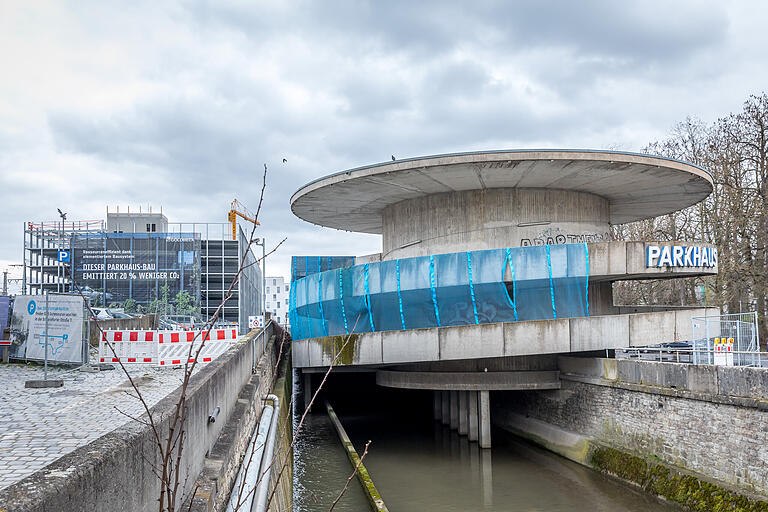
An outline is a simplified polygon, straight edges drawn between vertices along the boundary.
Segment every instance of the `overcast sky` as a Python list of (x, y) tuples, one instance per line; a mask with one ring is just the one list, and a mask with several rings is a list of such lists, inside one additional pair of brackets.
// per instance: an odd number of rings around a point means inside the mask
[(268, 275), (288, 275), (291, 254), (362, 254), (380, 251), (380, 238), (314, 227), (292, 216), (288, 199), (302, 184), (331, 172), (390, 159), (468, 150), (514, 148), (610, 148), (640, 151), (648, 142), (666, 137), (673, 125), (691, 115), (709, 121), (738, 109), (749, 94), (762, 92), (768, 82), (766, 9), (761, 2), (572, 1), (329, 1), (89, 1), (1, 1), (0, 6), (0, 268), (22, 261), (22, 224), (28, 220), (56, 220), (59, 206), (73, 219), (104, 219), (106, 207), (162, 207), (171, 222), (225, 222), (229, 203), (235, 197), (255, 209), (263, 164), (269, 165), (268, 188), (260, 231), (270, 244), (287, 235), (288, 241), (268, 262)]

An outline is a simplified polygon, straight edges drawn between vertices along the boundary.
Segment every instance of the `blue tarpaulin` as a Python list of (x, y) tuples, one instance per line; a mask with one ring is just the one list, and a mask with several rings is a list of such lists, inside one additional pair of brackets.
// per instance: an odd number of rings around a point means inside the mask
[(454, 253), (385, 261), (354, 266), (342, 265), (334, 269), (323, 270), (323, 260), (316, 257), (295, 257), (291, 275), (296, 275), (296, 262), (305, 259), (300, 271), (315, 270), (304, 277), (295, 280), (290, 292), (290, 321), (294, 340), (332, 335), (379, 331), (589, 316), (588, 295), (589, 262), (586, 244), (564, 244)]
[(0, 339), (5, 339), (3, 335), (4, 330), (8, 327), (9, 323), (9, 312), (10, 296), (0, 296)]

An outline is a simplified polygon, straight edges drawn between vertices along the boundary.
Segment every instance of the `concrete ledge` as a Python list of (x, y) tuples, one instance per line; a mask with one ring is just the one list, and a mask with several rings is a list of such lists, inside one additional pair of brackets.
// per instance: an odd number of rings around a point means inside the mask
[[(585, 317), (458, 326), (353, 334), (336, 364), (340, 366), (372, 365), (476, 359), (592, 351), (686, 340), (691, 338), (691, 317), (717, 313), (717, 308), (690, 308), (671, 311)], [(294, 368), (328, 367), (344, 345), (345, 336), (331, 336), (294, 341)]]
[(705, 365), (597, 358), (583, 358), (560, 356), (557, 361), (561, 380), (580, 382), (668, 396), (673, 396), (728, 405), (733, 405), (768, 410), (768, 368), (732, 367)]
[(533, 442), (580, 464), (586, 465), (588, 461), (590, 439), (583, 435), (569, 431), (543, 421), (507, 411), (503, 409), (499, 410), (494, 409), (493, 423), (518, 436)]
[(419, 372), (397, 371), (376, 371), (376, 384), (385, 387), (409, 389), (448, 390), (473, 391), (504, 390), (533, 390), (560, 389), (559, 372), (555, 371), (480, 372)]
[(329, 417), (349, 458), (353, 468), (357, 467), (356, 475), (369, 502), (371, 510), (379, 512), (387, 512), (388, 510), (373, 482), (367, 470), (361, 460), (341, 423), (330, 404), (326, 401), (326, 406)]

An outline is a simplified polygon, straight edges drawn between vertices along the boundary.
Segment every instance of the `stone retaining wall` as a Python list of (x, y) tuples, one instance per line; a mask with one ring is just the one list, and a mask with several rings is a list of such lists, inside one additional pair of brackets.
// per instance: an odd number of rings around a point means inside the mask
[(595, 447), (609, 447), (716, 483), (751, 497), (766, 498), (768, 492), (768, 369), (726, 367), (563, 357), (559, 360), (562, 382), (561, 390), (541, 391), (497, 392), (492, 394), (492, 418), (495, 424), (530, 438), (578, 462), (594, 466), (593, 458)]

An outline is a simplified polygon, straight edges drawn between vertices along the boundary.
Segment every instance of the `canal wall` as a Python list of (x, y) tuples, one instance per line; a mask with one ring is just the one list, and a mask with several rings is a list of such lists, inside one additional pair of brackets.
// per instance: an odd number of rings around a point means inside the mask
[[(148, 425), (135, 421), (130, 422), (62, 457), (43, 469), (0, 491), (0, 509), (4, 512), (45, 512), (63, 510), (82, 510), (112, 512), (118, 510), (157, 511), (160, 482), (153, 472), (159, 461), (154, 433)], [(254, 332), (212, 362), (203, 366), (189, 381), (186, 397), (187, 411), (177, 507), (192, 491), (206, 461), (206, 454), (210, 453), (221, 435), (225, 435), (224, 428), (239, 406), (238, 399), (255, 376), (259, 381), (257, 387), (271, 379), (271, 365), (263, 363), (274, 356), (275, 346), (267, 344), (267, 352), (262, 358), (262, 342), (250, 343), (258, 333)], [(168, 438), (169, 423), (181, 392), (178, 388), (151, 408), (161, 440)], [(216, 407), (221, 408), (217, 420), (210, 423), (209, 416)], [(261, 360), (260, 373), (252, 374), (255, 360)], [(271, 323), (268, 335), (277, 334), (279, 327)], [(237, 467), (224, 473), (236, 473)], [(219, 485), (227, 493), (226, 485)]]
[(721, 510), (768, 510), (768, 486), (768, 370), (758, 368), (722, 367), (595, 358), (558, 357), (562, 385), (560, 390), (505, 392), (492, 393), (492, 421), (499, 426), (527, 438), (573, 460), (629, 481), (653, 493), (689, 506), (708, 507), (717, 500), (734, 506)]

